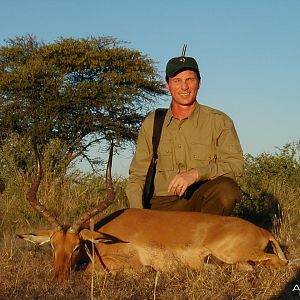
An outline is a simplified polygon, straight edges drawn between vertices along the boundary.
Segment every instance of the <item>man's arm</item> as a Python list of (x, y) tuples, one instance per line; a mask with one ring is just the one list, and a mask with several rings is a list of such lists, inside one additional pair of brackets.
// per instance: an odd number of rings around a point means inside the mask
[(152, 154), (152, 146), (149, 134), (147, 129), (151, 128), (152, 125), (150, 124), (149, 119), (146, 119), (143, 124), (139, 132), (137, 143), (136, 151), (130, 166), (128, 183), (127, 183), (125, 191), (131, 208), (143, 208), (142, 202), (143, 190), (146, 176), (149, 165), (151, 160)]
[(171, 181), (168, 188), (168, 192), (179, 195), (180, 197), (183, 196), (187, 188), (194, 183), (198, 181), (208, 180), (223, 176), (229, 177), (235, 180), (242, 175), (244, 162), (242, 150), (234, 125), (231, 119), (224, 115), (217, 123), (218, 125), (217, 138), (215, 142), (215, 147), (216, 149), (210, 162), (204, 166), (199, 166), (184, 172), (177, 174)]
[(235, 180), (242, 176), (243, 171), (244, 161), (243, 154), (239, 139), (232, 120), (228, 116), (223, 116), (218, 122), (218, 128), (216, 140), (215, 144), (216, 148), (215, 155), (211, 160), (207, 166), (196, 168), (199, 176), (198, 181), (217, 178), (217, 177), (224, 176), (229, 177)]

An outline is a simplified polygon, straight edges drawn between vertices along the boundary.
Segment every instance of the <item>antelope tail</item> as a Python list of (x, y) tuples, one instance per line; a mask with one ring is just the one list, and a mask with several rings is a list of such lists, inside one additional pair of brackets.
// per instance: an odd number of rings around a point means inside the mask
[(271, 242), (273, 249), (273, 250), (282, 261), (286, 262), (287, 265), (288, 263), (288, 261), (279, 244), (273, 236), (271, 236), (269, 240)]

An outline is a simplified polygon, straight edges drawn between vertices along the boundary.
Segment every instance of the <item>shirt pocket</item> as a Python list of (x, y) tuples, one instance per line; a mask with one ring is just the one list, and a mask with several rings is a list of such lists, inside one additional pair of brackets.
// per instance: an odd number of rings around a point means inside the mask
[(196, 143), (191, 145), (191, 160), (192, 168), (195, 168), (201, 166), (207, 165), (213, 160), (215, 156), (213, 153), (210, 145)]
[(170, 171), (174, 170), (173, 160), (172, 141), (168, 141), (170, 142), (163, 142), (159, 144), (158, 153), (157, 169), (162, 172), (165, 171)]

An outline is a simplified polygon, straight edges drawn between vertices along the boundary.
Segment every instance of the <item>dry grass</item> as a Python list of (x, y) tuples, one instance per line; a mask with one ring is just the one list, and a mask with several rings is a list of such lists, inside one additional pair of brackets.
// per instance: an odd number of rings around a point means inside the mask
[[(248, 299), (300, 299), (299, 293), (291, 291), (296, 283), (300, 286), (300, 270), (298, 265), (273, 270), (261, 267), (255, 267), (253, 271), (242, 271), (230, 266), (223, 266), (207, 265), (200, 271), (192, 271), (188, 269), (182, 269), (175, 273), (156, 273), (153, 269), (129, 274), (119, 274), (115, 276), (107, 274), (95, 274), (93, 278), (93, 293), (91, 293), (91, 274), (85, 274), (81, 271), (73, 272), (72, 280), (64, 285), (59, 284), (52, 279), (51, 250), (48, 245), (39, 247), (25, 242), (16, 238), (16, 233), (23, 233), (39, 228), (44, 228), (48, 226), (27, 204), (24, 197), (26, 188), (26, 183), (19, 178), (18, 188), (14, 191), (8, 189), (5, 193), (0, 196), (0, 223), (1, 227), (0, 240), (0, 299), (89, 299), (93, 296), (93, 300), (134, 299), (138, 300), (149, 299), (181, 300), (206, 299)], [(97, 199), (104, 195), (103, 183), (102, 179), (86, 178), (85, 184), (73, 180), (64, 182), (52, 182), (44, 180), (40, 194), (41, 200), (65, 222), (69, 222), (82, 211), (94, 205)], [(299, 191), (282, 190), (274, 191), (283, 208), (283, 216), (275, 222), (276, 232), (277, 237), (283, 245), (289, 259), (295, 259), (300, 257), (300, 225), (299, 216), (300, 210)], [(117, 180), (117, 201), (111, 211), (126, 206), (124, 194), (124, 181)]]
[[(293, 280), (299, 283), (299, 273), (296, 267), (290, 267), (274, 270), (257, 267), (251, 272), (240, 271), (230, 266), (221, 267), (213, 265), (207, 265), (200, 271), (192, 271), (184, 268), (176, 273), (157, 273), (152, 270), (148, 270), (127, 274), (119, 274), (115, 276), (106, 274), (94, 274), (94, 282), (93, 299), (109, 300), (132, 299), (140, 300), (145, 299), (172, 299), (176, 300), (209, 299), (291, 299), (297, 294), (292, 292)], [(0, 299), (90, 299), (91, 295), (90, 287), (91, 283), (91, 274), (85, 274), (81, 272), (74, 272), (71, 281), (63, 285), (53, 281), (51, 273), (51, 252), (50, 247), (38, 247), (26, 244), (9, 236), (2, 241), (0, 270)], [(157, 287), (154, 286), (157, 279)]]

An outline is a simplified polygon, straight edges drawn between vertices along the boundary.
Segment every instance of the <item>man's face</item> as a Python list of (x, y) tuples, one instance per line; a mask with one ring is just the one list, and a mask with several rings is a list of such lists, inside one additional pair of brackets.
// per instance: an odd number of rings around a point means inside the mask
[(190, 70), (186, 70), (181, 72), (175, 76), (169, 79), (169, 81), (166, 86), (170, 93), (172, 97), (172, 102), (176, 102), (174, 103), (185, 106), (190, 106), (195, 102), (198, 91), (200, 87), (200, 81), (197, 76), (197, 72)]

